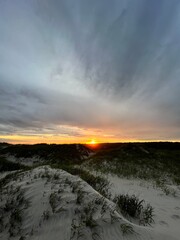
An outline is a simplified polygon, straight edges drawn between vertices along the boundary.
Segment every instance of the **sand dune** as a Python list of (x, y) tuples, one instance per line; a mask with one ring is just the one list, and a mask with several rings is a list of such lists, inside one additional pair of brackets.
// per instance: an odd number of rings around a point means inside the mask
[(9, 239), (10, 236), (13, 239), (36, 239), (40, 240), (73, 239), (101, 239), (105, 240), (134, 239), (148, 239), (161, 240), (178, 239), (167, 233), (163, 233), (160, 228), (140, 226), (125, 219), (120, 213), (116, 211), (116, 207), (114, 203), (103, 197), (83, 180), (62, 170), (53, 169), (48, 166), (42, 166), (26, 172), (21, 172), (14, 174), (6, 180), (1, 188), (1, 200), (0, 204), (1, 224), (1, 229), (0, 238), (3, 240)]

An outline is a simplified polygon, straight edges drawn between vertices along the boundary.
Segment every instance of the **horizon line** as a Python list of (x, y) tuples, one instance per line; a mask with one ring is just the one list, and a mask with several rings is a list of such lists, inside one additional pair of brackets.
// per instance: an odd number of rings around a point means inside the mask
[[(113, 144), (130, 143), (180, 143), (180, 140), (150, 140), (146, 141), (144, 140), (140, 140), (138, 141), (123, 141), (107, 142), (96, 142), (96, 145), (101, 144)], [(86, 142), (83, 143), (83, 142), (64, 143), (54, 143), (56, 142), (52, 143), (43, 142), (33, 143), (19, 143), (3, 142), (5, 141), (1, 142), (0, 140), (0, 144), (18, 145), (36, 145), (40, 144), (53, 145), (73, 145), (77, 144), (82, 145), (91, 145), (90, 143)]]

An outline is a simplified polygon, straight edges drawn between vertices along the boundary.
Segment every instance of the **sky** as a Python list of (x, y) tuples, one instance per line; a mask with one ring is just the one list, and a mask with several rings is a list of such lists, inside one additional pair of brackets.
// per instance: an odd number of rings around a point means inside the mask
[(180, 24), (180, 0), (174, 0), (53, 0), (0, 0), (0, 141), (14, 143), (85, 143), (93, 139), (98, 142), (156, 141), (180, 141)]

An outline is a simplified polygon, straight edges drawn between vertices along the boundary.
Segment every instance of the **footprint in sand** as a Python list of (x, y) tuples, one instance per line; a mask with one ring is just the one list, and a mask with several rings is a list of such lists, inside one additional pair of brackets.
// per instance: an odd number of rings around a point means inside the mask
[(180, 216), (175, 214), (171, 216), (173, 219), (178, 220), (180, 219)]
[(167, 223), (164, 221), (159, 221), (160, 225), (168, 227), (166, 226), (169, 226), (168, 223)]

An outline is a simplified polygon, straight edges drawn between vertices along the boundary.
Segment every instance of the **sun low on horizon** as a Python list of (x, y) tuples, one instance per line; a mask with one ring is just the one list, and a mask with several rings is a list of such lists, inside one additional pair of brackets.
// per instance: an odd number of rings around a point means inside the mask
[(98, 142), (94, 139), (92, 139), (85, 144), (89, 145), (94, 146), (98, 145)]
[(97, 141), (93, 139), (88, 142), (87, 143), (91, 145), (96, 145), (97, 143)]

